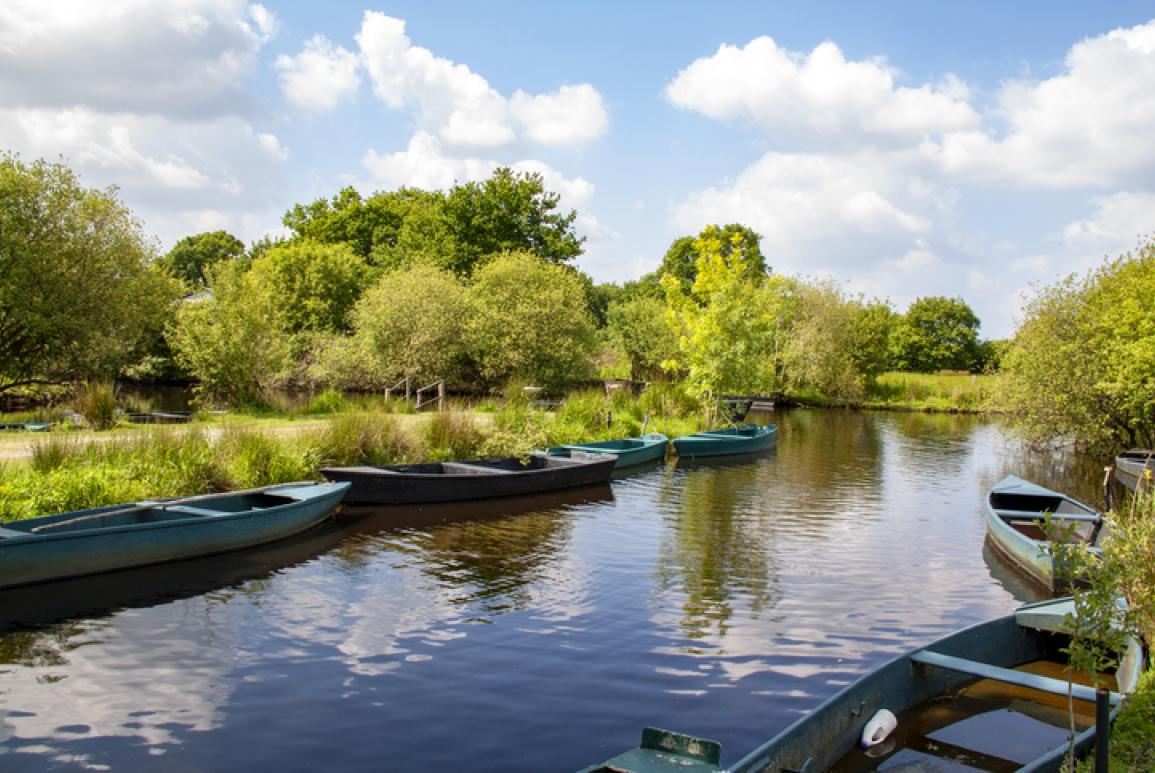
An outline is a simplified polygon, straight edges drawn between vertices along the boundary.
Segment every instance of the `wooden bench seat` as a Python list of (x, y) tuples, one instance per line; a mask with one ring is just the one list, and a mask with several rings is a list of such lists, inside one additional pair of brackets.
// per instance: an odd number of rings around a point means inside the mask
[[(926, 650), (921, 650), (911, 655), (911, 660), (917, 663), (951, 670), (1001, 682), (1063, 696), (1068, 694), (1069, 685), (1065, 681), (1044, 676), (991, 665)], [(1074, 684), (1069, 687), (1074, 698), (1094, 703), (1096, 698), (1095, 688), (1086, 685)], [(1119, 693), (1111, 692), (1110, 698), (1112, 704), (1117, 704), (1120, 698)]]

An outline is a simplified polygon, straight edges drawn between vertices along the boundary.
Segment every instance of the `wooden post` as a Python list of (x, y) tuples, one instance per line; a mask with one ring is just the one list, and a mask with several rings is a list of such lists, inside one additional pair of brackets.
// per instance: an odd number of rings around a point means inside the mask
[(411, 380), (407, 375), (404, 380), (405, 386), (405, 395), (407, 403), (411, 400)]
[(446, 398), (444, 381), (442, 380), (438, 382), (438, 390), (439, 412), (444, 412), (446, 408), (445, 403)]

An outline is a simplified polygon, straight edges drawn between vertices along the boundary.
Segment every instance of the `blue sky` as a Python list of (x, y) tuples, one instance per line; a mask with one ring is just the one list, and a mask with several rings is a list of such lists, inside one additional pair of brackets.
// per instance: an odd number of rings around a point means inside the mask
[(1155, 232), (1155, 10), (1151, 3), (612, 3), (472, 2), (320, 3), (228, 0), (0, 1), (0, 146), (28, 158), (62, 158), (91, 186), (114, 185), (164, 249), (183, 236), (222, 227), (249, 241), (277, 231), (286, 208), (354, 185), (366, 193), (408, 184), (431, 188), (486, 177), (497, 164), (540, 172), (579, 217), (588, 248), (578, 263), (598, 281), (625, 281), (653, 269), (672, 240), (711, 223), (743, 222), (762, 234), (767, 262), (781, 272), (833, 279), (848, 292), (889, 299), (900, 312), (919, 295), (961, 296), (978, 312), (985, 337), (1009, 336), (1029, 288), (1096, 265)]

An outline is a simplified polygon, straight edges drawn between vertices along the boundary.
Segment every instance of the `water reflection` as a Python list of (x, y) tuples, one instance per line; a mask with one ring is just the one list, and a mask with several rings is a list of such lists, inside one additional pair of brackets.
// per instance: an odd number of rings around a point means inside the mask
[(1087, 499), (1078, 457), (1038, 459), (989, 422), (957, 417), (796, 410), (765, 417), (781, 427), (776, 451), (736, 463), (657, 466), (615, 479), (612, 486), (550, 498), (419, 508), (348, 509), (329, 527), (263, 549), (0, 594), (0, 768), (334, 769), (399, 770), (488, 769), (523, 771), (576, 769), (636, 743), (638, 728), (652, 723), (720, 739), (731, 761), (872, 667), (900, 652), (1038, 597), (984, 553), (983, 494), (1011, 471)]

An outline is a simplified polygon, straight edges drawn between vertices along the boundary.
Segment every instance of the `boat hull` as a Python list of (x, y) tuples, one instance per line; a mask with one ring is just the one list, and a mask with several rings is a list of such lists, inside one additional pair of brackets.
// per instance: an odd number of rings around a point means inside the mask
[(379, 505), (428, 504), (526, 495), (607, 483), (617, 461), (615, 456), (599, 454), (586, 459), (572, 459), (542, 455), (532, 457), (527, 465), (516, 459), (478, 460), (432, 464), (398, 465), (386, 467), (335, 467), (322, 469), (322, 473), (328, 480), (348, 482), (352, 485), (345, 500), (352, 504)]
[(778, 431), (777, 425), (760, 425), (748, 424), (735, 429), (726, 429), (714, 430), (676, 438), (672, 441), (679, 457), (696, 458), (745, 454), (764, 450), (776, 444)]
[(640, 438), (635, 438), (559, 446), (548, 449), (548, 455), (569, 458), (580, 458), (586, 454), (611, 454), (617, 458), (615, 469), (621, 469), (664, 459), (669, 441), (665, 435), (654, 433)]
[[(241, 493), (152, 502), (139, 505), (120, 505), (11, 523), (0, 530), (0, 589), (216, 554), (268, 543), (305, 531), (326, 519), (340, 502), (349, 486), (334, 484), (290, 484)], [(132, 524), (85, 528), (86, 524), (99, 522), (102, 513), (113, 517), (122, 512), (130, 513)], [(219, 509), (252, 503), (262, 495), (286, 502), (265, 507), (241, 510)], [(51, 525), (80, 520), (73, 527)], [(43, 528), (38, 534), (27, 530)]]
[[(1044, 511), (1052, 513), (1052, 523), (1061, 529), (1063, 516), (1099, 516), (1093, 509), (1069, 497), (1009, 475), (993, 488), (984, 501), (984, 515), (990, 543), (995, 550), (1040, 584), (1051, 590), (1057, 590), (1065, 572), (1056, 570), (1054, 555), (1045, 536), (1040, 533), (1032, 537), (1015, 528), (999, 513), (1011, 511), (1041, 515)], [(1042, 524), (1041, 517), (1034, 522)], [(1095, 530), (1096, 541), (1100, 534)]]
[(1151, 478), (1148, 477), (1148, 469), (1155, 475), (1155, 451), (1139, 449), (1133, 449), (1117, 456), (1115, 460), (1114, 473), (1115, 479), (1131, 491), (1138, 491), (1142, 485), (1145, 491), (1149, 486)]

